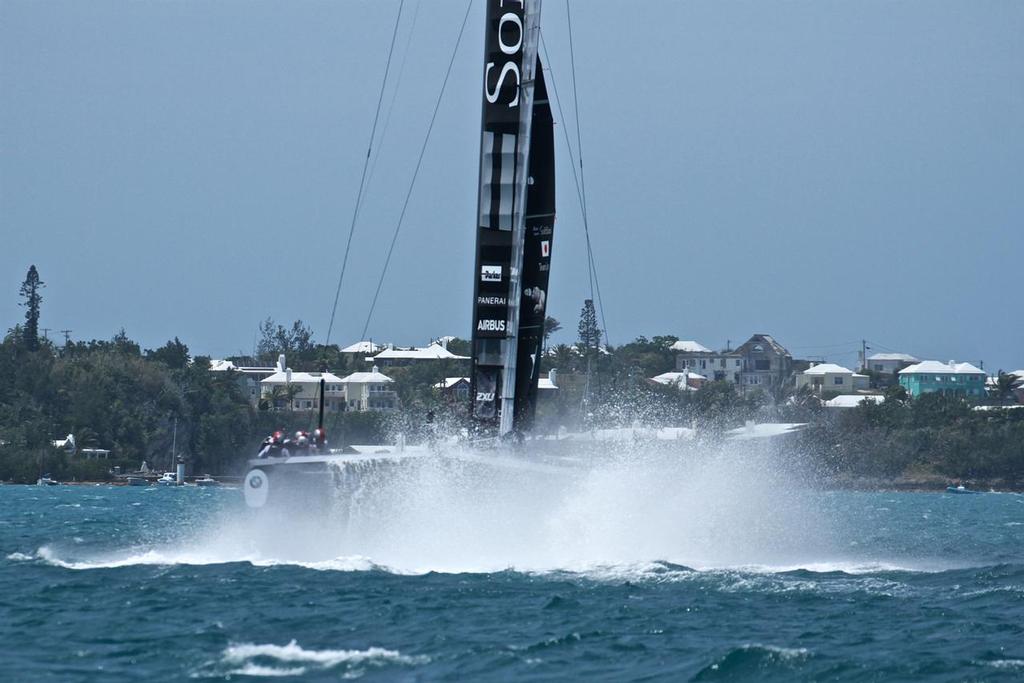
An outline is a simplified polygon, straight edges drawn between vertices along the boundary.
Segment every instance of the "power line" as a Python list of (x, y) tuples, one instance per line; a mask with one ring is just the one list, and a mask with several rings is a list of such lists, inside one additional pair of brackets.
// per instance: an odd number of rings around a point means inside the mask
[(407, 210), (436, 119), (439, 109), (464, 32), (474, 0), (469, 0), (453, 51), (432, 114), (408, 190), (404, 199), (403, 206), (390, 243), (382, 270), (360, 338), (361, 340), (365, 338), (390, 262)]
[(396, 17), (384, 74), (382, 81), (366, 155), (363, 165), (359, 187), (354, 205), (350, 228), (344, 253), (325, 342), (325, 346), (329, 345), (334, 323), (343, 280), (346, 269), (352, 241), (362, 200), (363, 193), (378, 123), (382, 102), (389, 73), (396, 39), (405, 0), (400, 0), (398, 12)]

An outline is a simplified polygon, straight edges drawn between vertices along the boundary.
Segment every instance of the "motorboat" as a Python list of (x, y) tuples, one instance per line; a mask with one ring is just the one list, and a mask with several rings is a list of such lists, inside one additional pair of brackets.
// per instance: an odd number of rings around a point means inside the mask
[(216, 487), (222, 485), (219, 481), (213, 478), (207, 474), (200, 478), (196, 479), (194, 482), (196, 486), (203, 487)]
[(127, 476), (127, 482), (129, 486), (149, 486), (150, 484), (149, 480), (144, 477), (140, 476)]
[(954, 486), (946, 486), (946, 494), (957, 494), (961, 495), (970, 494), (981, 494), (980, 490), (973, 490), (969, 488), (963, 484), (958, 484)]
[(49, 474), (41, 476), (37, 481), (35, 485), (44, 486), (55, 486), (60, 484), (60, 482), (51, 478)]
[(178, 484), (177, 477), (175, 472), (165, 472), (161, 477), (157, 479), (156, 484), (160, 486), (177, 486)]

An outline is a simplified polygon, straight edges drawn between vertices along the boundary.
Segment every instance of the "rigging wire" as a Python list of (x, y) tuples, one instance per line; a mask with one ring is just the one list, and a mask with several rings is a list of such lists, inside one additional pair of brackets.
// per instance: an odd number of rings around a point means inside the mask
[(571, 13), (570, 2), (566, 0), (566, 8), (573, 93), (578, 159), (580, 170), (580, 190), (583, 204), (582, 208), (584, 228), (588, 254), (588, 269), (593, 275), (593, 282), (597, 292), (597, 301), (600, 312), (606, 347), (609, 343), (605, 315), (589, 231), (589, 227), (581, 135), (581, 128), (579, 110)]
[(365, 338), (394, 250), (425, 154), (441, 103), (458, 51), (473, 4), (473, 0), (469, 0), (460, 29), (432, 114), (413, 174), (393, 236), (388, 249), (386, 257), (360, 338)]
[[(391, 123), (391, 116), (394, 112), (394, 104), (398, 97), (398, 91), (401, 87), (401, 78), (406, 72), (406, 63), (409, 58), (409, 49), (413, 43), (413, 36), (416, 32), (416, 20), (420, 15), (420, 8), (423, 3), (417, 0), (416, 7), (413, 11), (413, 19), (409, 27), (409, 34), (406, 38), (406, 45), (401, 53), (401, 62), (398, 66), (398, 75), (394, 80), (394, 89), (391, 93), (391, 100), (387, 106), (387, 114), (384, 118), (384, 126), (381, 130), (381, 142), (383, 142)], [(366, 178), (368, 187), (374, 182), (374, 174), (377, 170), (377, 161), (381, 155), (381, 144), (377, 144), (377, 150), (374, 154), (374, 160), (370, 165), (370, 175)]]
[(382, 81), (366, 155), (363, 165), (359, 187), (356, 197), (348, 236), (342, 262), (327, 333), (324, 345), (329, 345), (330, 339), (334, 324), (343, 280), (345, 272), (365, 186), (374, 141), (379, 120), (382, 103), (392, 60), (397, 35), (405, 0), (400, 0), (388, 54), (384, 76)]

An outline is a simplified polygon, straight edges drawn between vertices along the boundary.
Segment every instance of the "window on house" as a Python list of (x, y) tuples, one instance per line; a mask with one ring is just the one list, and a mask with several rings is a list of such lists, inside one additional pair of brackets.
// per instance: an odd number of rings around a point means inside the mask
[(770, 370), (771, 363), (769, 359), (759, 359), (755, 361), (755, 370)]
[(874, 367), (874, 371), (877, 372), (883, 372), (883, 366), (880, 364), (875, 364)]
[(840, 385), (844, 384), (844, 377), (840, 376), (837, 376), (833, 378), (834, 382), (834, 385)]

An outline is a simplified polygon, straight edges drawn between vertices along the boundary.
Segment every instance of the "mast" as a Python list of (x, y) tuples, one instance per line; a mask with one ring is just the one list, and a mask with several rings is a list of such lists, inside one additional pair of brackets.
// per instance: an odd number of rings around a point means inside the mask
[[(533, 412), (522, 400), (529, 400), (531, 379), (535, 390), (539, 351), (524, 353), (533, 343), (534, 314), (520, 315), (526, 288), (533, 297), (535, 277), (523, 278), (535, 268), (530, 264), (524, 272), (524, 253), (536, 246), (529, 239), (530, 187), (536, 170), (531, 158), (532, 131), (535, 117), (534, 98), (540, 67), (538, 59), (540, 0), (487, 0), (476, 262), (474, 280), (474, 294), (471, 385), (471, 415), (483, 425), (497, 428), (500, 436), (522, 428), (522, 417)], [(553, 155), (547, 170), (553, 182)], [(524, 332), (530, 343), (523, 345)], [(550, 255), (550, 240), (545, 252)]]

